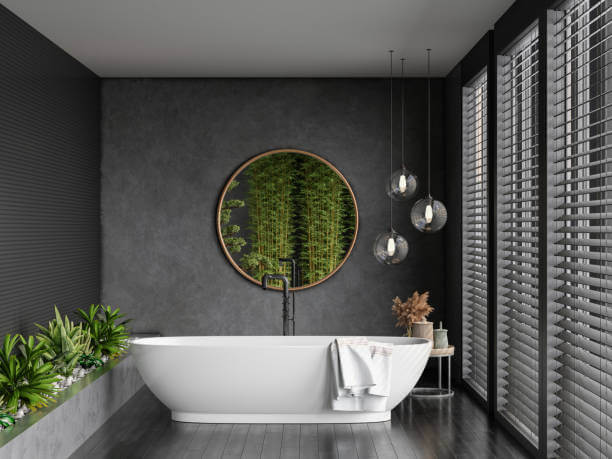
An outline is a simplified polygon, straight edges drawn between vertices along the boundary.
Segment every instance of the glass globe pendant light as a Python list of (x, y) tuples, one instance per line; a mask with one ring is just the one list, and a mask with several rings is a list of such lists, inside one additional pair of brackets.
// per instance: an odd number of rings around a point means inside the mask
[[(373, 253), (376, 259), (382, 264), (393, 265), (401, 263), (406, 257), (408, 253), (408, 244), (405, 238), (393, 229), (393, 199), (390, 198), (390, 230), (379, 234), (376, 239), (373, 246)], [(390, 102), (390, 149), (391, 171), (392, 173), (393, 142), (393, 50), (390, 50), (390, 93), (391, 97)]]
[(401, 58), (401, 122), (401, 155), (402, 163), (401, 168), (392, 173), (387, 183), (387, 194), (393, 199), (397, 201), (405, 201), (411, 199), (415, 195), (418, 185), (418, 177), (406, 168), (404, 159), (405, 155), (405, 137), (404, 128), (405, 124), (404, 120), (405, 114), (405, 94), (404, 71), (405, 58)]
[(405, 238), (394, 230), (392, 228), (390, 231), (379, 234), (376, 239), (373, 247), (375, 257), (381, 264), (393, 265), (401, 263), (407, 256), (409, 248), (408, 243)]
[(447, 219), (447, 210), (443, 203), (433, 198), (430, 191), (431, 183), (431, 120), (430, 83), (430, 57), (431, 49), (427, 49), (427, 105), (428, 109), (427, 140), (427, 154), (428, 164), (427, 168), (428, 174), (427, 181), (428, 185), (427, 196), (415, 203), (411, 211), (411, 220), (414, 227), (418, 230), (424, 233), (434, 233), (440, 230), (445, 226)]

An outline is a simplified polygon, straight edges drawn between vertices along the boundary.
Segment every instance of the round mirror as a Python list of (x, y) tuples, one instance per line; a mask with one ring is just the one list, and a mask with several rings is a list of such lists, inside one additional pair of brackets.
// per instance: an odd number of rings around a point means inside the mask
[[(319, 284), (336, 273), (348, 258), (356, 240), (358, 228), (358, 212), (355, 197), (346, 179), (331, 163), (312, 153), (291, 149), (267, 151), (244, 163), (229, 179), (222, 191), (217, 210), (217, 232), (224, 252), (231, 264), (245, 277), (254, 283), (261, 284), (262, 275), (280, 273), (288, 277), (292, 290), (300, 290)], [(275, 288), (281, 286), (278, 282), (271, 285)], [(292, 270), (292, 259), (296, 270)]]

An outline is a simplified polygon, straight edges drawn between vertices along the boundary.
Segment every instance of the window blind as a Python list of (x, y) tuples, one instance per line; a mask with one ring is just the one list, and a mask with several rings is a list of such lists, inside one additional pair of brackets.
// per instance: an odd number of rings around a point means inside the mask
[(497, 411), (536, 446), (538, 441), (538, 274), (539, 259), (538, 236), (539, 232), (538, 153), (538, 30), (536, 25), (528, 31), (498, 59), (498, 145), (497, 168), (497, 363)]
[(485, 399), (487, 398), (487, 273), (488, 269), (487, 250), (487, 234), (488, 230), (487, 219), (488, 190), (487, 185), (487, 76), (485, 68), (463, 91), (463, 170), (462, 183), (463, 197), (462, 220), (462, 248), (463, 258), (462, 275), (463, 293), (462, 297), (463, 333), (462, 359), (463, 363), (463, 380)]
[(554, 301), (549, 307), (549, 320), (552, 326), (553, 362), (548, 379), (552, 402), (548, 432), (549, 454), (558, 457), (612, 458), (612, 174), (612, 2), (608, 0), (573, 0), (565, 3), (555, 19), (552, 81), (554, 97), (552, 152), (549, 159), (552, 176), (552, 191), (549, 201), (549, 212), (552, 216), (554, 232), (552, 244), (555, 257), (552, 269)]

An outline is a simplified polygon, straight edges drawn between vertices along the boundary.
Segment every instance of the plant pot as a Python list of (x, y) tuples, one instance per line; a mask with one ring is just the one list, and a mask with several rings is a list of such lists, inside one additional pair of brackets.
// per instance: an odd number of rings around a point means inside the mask
[(425, 338), (433, 341), (433, 322), (425, 321), (421, 322), (416, 322), (412, 324), (412, 329), (411, 336), (417, 338)]

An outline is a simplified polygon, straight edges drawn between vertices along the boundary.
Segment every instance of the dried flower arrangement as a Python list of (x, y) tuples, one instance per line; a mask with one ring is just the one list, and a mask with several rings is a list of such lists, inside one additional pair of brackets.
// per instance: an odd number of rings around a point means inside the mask
[(403, 327), (407, 329), (406, 336), (409, 336), (411, 332), (411, 327), (413, 323), (422, 321), (435, 309), (428, 304), (429, 292), (425, 292), (421, 294), (416, 290), (404, 303), (398, 296), (393, 299), (392, 313), (397, 317), (396, 327)]

